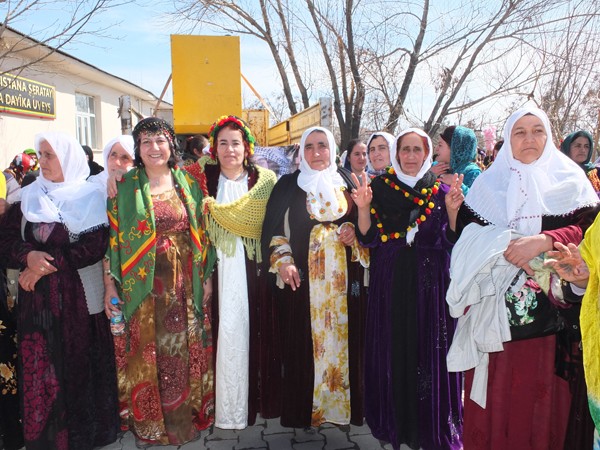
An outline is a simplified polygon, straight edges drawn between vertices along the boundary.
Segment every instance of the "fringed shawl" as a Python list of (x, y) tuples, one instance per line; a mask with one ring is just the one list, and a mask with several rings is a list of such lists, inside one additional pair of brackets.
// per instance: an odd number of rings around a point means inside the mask
[[(254, 186), (249, 189), (247, 193), (234, 202), (223, 204), (218, 204), (212, 195), (205, 198), (203, 204), (208, 211), (207, 220), (207, 230), (212, 243), (227, 256), (234, 256), (237, 236), (241, 238), (249, 259), (260, 263), (262, 259), (260, 244), (261, 233), (268, 199), (277, 180), (275, 175), (272, 171), (256, 166), (258, 173), (258, 178)], [(202, 160), (201, 163), (211, 164), (211, 160)]]

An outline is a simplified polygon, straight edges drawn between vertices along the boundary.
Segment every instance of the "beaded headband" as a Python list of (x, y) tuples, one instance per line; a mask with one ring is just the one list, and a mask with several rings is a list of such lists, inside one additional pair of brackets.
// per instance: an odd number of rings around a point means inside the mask
[(246, 123), (238, 117), (233, 115), (228, 116), (224, 115), (215, 121), (211, 127), (209, 132), (210, 154), (213, 160), (216, 160), (215, 138), (223, 127), (229, 123), (233, 123), (241, 128), (244, 140), (248, 141), (249, 147), (249, 152), (248, 156), (251, 157), (254, 153), (254, 149), (255, 139), (251, 131)]
[(176, 147), (175, 133), (173, 127), (163, 119), (154, 117), (149, 117), (140, 121), (134, 128), (132, 133), (136, 147), (140, 144), (138, 142), (142, 131), (151, 134), (164, 134), (170, 142), (172, 146)]

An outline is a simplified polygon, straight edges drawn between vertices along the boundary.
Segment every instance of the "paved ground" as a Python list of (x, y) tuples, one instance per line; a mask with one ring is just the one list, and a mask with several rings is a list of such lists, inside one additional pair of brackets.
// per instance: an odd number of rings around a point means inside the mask
[[(187, 450), (197, 449), (228, 450), (263, 449), (274, 450), (374, 450), (379, 449), (392, 450), (391, 445), (382, 443), (373, 437), (368, 426), (337, 426), (326, 424), (317, 429), (306, 431), (302, 429), (286, 428), (279, 426), (279, 419), (271, 419), (267, 420), (259, 418), (254, 426), (239, 431), (223, 430), (215, 428), (203, 432), (199, 440), (180, 446), (171, 446), (151, 447), (151, 450), (174, 450), (178, 449)], [(133, 434), (129, 432), (112, 445), (103, 447), (98, 450), (132, 450), (136, 449)]]

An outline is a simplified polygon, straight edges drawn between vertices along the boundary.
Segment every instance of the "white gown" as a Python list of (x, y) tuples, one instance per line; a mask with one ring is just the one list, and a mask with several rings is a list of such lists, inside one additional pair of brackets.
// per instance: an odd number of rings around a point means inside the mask
[[(218, 284), (219, 318), (215, 382), (215, 427), (227, 429), (242, 429), (247, 427), (249, 372), (249, 316), (248, 295), (244, 247), (241, 238), (237, 237), (235, 256), (229, 257), (217, 249), (218, 263)], [(231, 203), (248, 192), (248, 180), (247, 175), (233, 182), (222, 175), (219, 178), (216, 200), (219, 204)]]

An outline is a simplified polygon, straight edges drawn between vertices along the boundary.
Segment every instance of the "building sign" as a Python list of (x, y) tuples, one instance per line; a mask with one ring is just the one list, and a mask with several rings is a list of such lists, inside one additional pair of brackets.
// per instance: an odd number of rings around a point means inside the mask
[(0, 74), (0, 112), (28, 115), (44, 118), (55, 118), (55, 87), (24, 78), (6, 73)]

